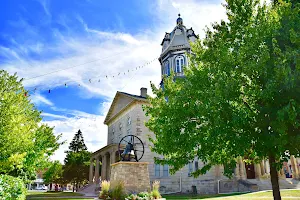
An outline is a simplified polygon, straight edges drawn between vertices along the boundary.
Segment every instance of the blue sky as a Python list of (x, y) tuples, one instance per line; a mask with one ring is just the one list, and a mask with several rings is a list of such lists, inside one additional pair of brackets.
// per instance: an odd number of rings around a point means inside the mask
[(24, 82), (25, 88), (30, 91), (30, 98), (43, 113), (43, 122), (55, 127), (55, 134), (63, 134), (62, 140), (66, 140), (67, 144), (61, 147), (52, 158), (62, 161), (64, 157), (64, 152), (76, 131), (80, 128), (83, 133), (89, 150), (94, 151), (106, 145), (107, 129), (103, 122), (113, 97), (118, 90), (138, 95), (141, 87), (149, 87), (151, 81), (158, 85), (160, 78), (160, 66), (157, 58), (162, 50), (160, 44), (165, 32), (169, 32), (174, 28), (177, 15), (179, 11), (187, 28), (193, 27), (196, 33), (202, 36), (204, 27), (215, 21), (225, 18), (225, 11), (219, 0), (210, 1), (206, 0), (151, 0), (146, 1), (136, 0), (126, 1), (122, 0), (110, 1), (88, 0), (11, 0), (0, 2), (0, 69), (4, 69), (12, 73), (17, 72), (19, 76), (25, 78)]

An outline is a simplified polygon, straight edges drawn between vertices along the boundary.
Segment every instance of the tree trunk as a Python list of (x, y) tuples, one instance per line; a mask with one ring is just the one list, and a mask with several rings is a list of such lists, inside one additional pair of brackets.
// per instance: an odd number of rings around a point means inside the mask
[(50, 183), (50, 187), (49, 185), (50, 188), (50, 191), (52, 191), (52, 183)]
[(269, 156), (270, 167), (271, 181), (273, 194), (274, 200), (281, 200), (280, 189), (279, 187), (278, 174), (276, 167), (275, 157), (272, 155)]

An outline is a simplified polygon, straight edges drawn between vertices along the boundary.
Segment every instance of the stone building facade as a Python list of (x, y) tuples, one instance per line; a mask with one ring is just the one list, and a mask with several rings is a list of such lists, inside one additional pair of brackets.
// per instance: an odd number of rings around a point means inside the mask
[[(242, 157), (238, 159), (233, 179), (229, 179), (223, 176), (223, 166), (214, 166), (209, 172), (196, 178), (191, 177), (191, 173), (202, 167), (204, 163), (196, 158), (182, 169), (171, 176), (167, 165), (162, 166), (154, 163), (154, 157), (159, 156), (150, 151), (149, 145), (148, 136), (155, 136), (144, 124), (148, 119), (145, 115), (142, 106), (148, 104), (147, 97), (147, 89), (142, 87), (140, 95), (135, 95), (117, 91), (104, 123), (108, 126), (107, 146), (100, 149), (92, 154), (90, 169), (90, 188), (96, 187), (100, 180), (110, 180), (110, 176), (111, 164), (119, 162), (118, 144), (121, 138), (127, 135), (135, 135), (141, 139), (145, 146), (145, 152), (141, 162), (149, 162), (148, 166), (150, 181), (159, 180), (161, 184), (160, 191), (163, 193), (170, 193), (185, 192), (183, 193), (195, 192), (204, 194), (215, 193), (234, 192), (256, 190), (271, 189), (269, 164), (268, 160), (263, 160), (261, 163), (248, 165), (244, 163)], [(161, 65), (161, 74), (168, 76), (173, 70), (176, 78), (184, 77), (184, 67), (189, 65), (186, 53), (191, 53), (190, 42), (194, 42), (197, 38), (192, 28), (188, 29), (183, 25), (183, 21), (179, 14), (175, 27), (170, 33), (166, 33), (162, 42), (162, 52), (159, 58)], [(281, 188), (293, 188), (298, 187), (298, 183), (300, 169), (299, 166), (300, 160), (293, 157), (285, 164), (282, 169), (278, 172), (281, 178), (280, 183)], [(163, 79), (160, 84), (163, 89)]]

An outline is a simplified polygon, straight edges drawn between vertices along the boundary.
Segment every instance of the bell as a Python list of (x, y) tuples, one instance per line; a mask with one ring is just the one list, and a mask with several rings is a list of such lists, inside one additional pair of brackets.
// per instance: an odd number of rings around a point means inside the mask
[(134, 151), (132, 149), (130, 152), (130, 157), (134, 158), (135, 156)]

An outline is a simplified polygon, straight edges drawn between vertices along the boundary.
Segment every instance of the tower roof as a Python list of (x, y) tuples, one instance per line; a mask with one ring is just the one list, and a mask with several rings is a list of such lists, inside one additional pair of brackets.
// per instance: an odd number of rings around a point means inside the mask
[(178, 26), (179, 25), (183, 25), (183, 21), (181, 17), (179, 16), (181, 16), (179, 12), (178, 17), (176, 21)]
[(195, 35), (194, 31), (192, 28), (188, 29), (183, 25), (183, 19), (182, 19), (180, 14), (178, 14), (178, 17), (176, 21), (176, 25), (172, 31), (170, 33), (166, 32), (161, 44), (163, 46), (161, 56), (159, 57), (162, 57), (168, 53), (168, 52), (183, 49), (188, 50), (191, 48), (190, 45), (190, 41), (193, 42), (199, 37)]

